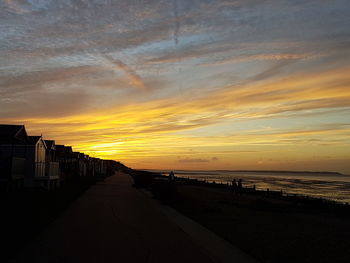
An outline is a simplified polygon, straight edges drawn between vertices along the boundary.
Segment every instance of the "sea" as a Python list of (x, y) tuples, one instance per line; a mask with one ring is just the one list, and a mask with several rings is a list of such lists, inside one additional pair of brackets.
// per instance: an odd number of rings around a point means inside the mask
[[(327, 199), (343, 203), (350, 203), (350, 175), (345, 175), (337, 173), (323, 172), (302, 172), (268, 171), (243, 171), (221, 170), (173, 170), (176, 177), (190, 178), (212, 182), (227, 184), (232, 182), (233, 179), (242, 179), (243, 187), (252, 187), (255, 185), (256, 189), (261, 190), (282, 191), (286, 194), (294, 194)], [(151, 171), (168, 175), (171, 170), (151, 170)]]

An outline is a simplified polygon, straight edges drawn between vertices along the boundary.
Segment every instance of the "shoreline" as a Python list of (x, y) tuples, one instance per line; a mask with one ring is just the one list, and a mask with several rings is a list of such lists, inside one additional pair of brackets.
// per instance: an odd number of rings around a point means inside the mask
[(229, 186), (222, 184), (210, 184), (196, 180), (177, 177), (175, 182), (170, 182), (168, 177), (148, 173), (141, 181), (138, 177), (142, 177), (142, 172), (138, 171), (137, 176), (133, 175), (136, 187), (149, 188), (155, 198), (172, 207), (181, 213), (202, 225), (263, 263), (277, 263), (284, 262), (288, 263), (327, 262), (343, 263), (348, 262), (348, 251), (350, 251), (350, 205), (328, 200), (296, 196), (285, 196), (278, 192), (270, 191), (253, 191), (243, 188), (241, 192), (232, 192)]
[[(287, 174), (308, 174), (313, 175), (311, 174), (320, 175), (329, 175), (346, 176), (350, 176), (350, 175), (345, 174), (340, 172), (332, 171), (310, 171), (306, 170), (306, 171), (285, 170), (226, 170), (228, 169), (220, 170), (215, 170), (217, 169), (209, 170), (186, 170), (178, 169), (180, 170), (175, 169), (173, 171), (179, 174), (183, 174), (181, 172), (210, 172), (223, 172), (244, 173), (259, 173), (264, 174), (268, 173)], [(170, 169), (155, 170), (149, 169), (151, 170), (145, 169), (135, 169), (138, 171), (148, 171), (158, 173), (169, 173), (167, 172), (172, 170)]]
[[(308, 201), (333, 205), (344, 205), (350, 207), (350, 202), (346, 201), (341, 201), (334, 199), (322, 197), (314, 196), (306, 194), (296, 193), (292, 193), (285, 190), (280, 190), (268, 189), (249, 187), (243, 187), (243, 191), (247, 193), (266, 195), (268, 194), (272, 196), (288, 198), (296, 200), (304, 201)], [(141, 186), (146, 186), (152, 183), (155, 179), (160, 178), (167, 179), (168, 177), (165, 172), (156, 172), (148, 170), (141, 170), (128, 168), (128, 169), (123, 170), (134, 178), (135, 182), (139, 180)], [(224, 182), (207, 181), (206, 179), (200, 178), (199, 179), (195, 178), (188, 177), (176, 176), (176, 181), (191, 184), (203, 185), (209, 187), (217, 187), (231, 190), (231, 185), (228, 181)]]
[[(306, 175), (302, 173), (287, 174), (289, 173), (282, 174), (275, 171), (275, 174), (266, 172), (261, 174), (253, 173), (235, 173), (232, 171), (220, 173), (213, 171), (194, 172), (188, 171), (182, 172), (175, 170), (178, 180), (188, 179), (202, 181), (211, 184), (222, 184), (226, 185), (231, 183), (233, 179), (243, 179), (243, 183), (246, 188), (255, 188), (260, 191), (265, 191), (268, 189), (271, 191), (278, 192), (283, 191), (283, 195), (307, 197), (314, 199), (321, 199), (343, 203), (350, 203), (350, 191), (346, 189), (350, 189), (350, 177), (344, 175), (316, 174), (311, 172)], [(167, 176), (167, 172), (163, 172), (155, 176)]]
[[(290, 201), (309, 202), (318, 203), (322, 203), (328, 205), (332, 205), (347, 206), (350, 208), (350, 202), (343, 202), (331, 199), (320, 197), (316, 197), (304, 194), (290, 193), (285, 191), (279, 190), (259, 189), (255, 189), (251, 187), (242, 187), (242, 193), (255, 195), (266, 196), (283, 199), (290, 199)], [(176, 177), (177, 181), (181, 183), (195, 185), (199, 185), (207, 187), (211, 187), (225, 189), (231, 191), (232, 187), (229, 183), (224, 184), (224, 183), (209, 182), (205, 180), (181, 177)], [(165, 179), (169, 177), (163, 175), (158, 177)]]

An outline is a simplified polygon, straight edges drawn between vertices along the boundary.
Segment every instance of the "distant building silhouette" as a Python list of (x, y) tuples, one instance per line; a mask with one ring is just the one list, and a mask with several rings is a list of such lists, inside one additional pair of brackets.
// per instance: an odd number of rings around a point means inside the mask
[(15, 187), (44, 187), (47, 191), (71, 180), (81, 180), (79, 178), (111, 175), (117, 168), (122, 166), (120, 163), (112, 160), (103, 160), (99, 158), (94, 158), (79, 152), (73, 152), (72, 146), (56, 145), (54, 140), (44, 140), (42, 136), (28, 136), (26, 131), (24, 125), (12, 125), (0, 124), (0, 185), (4, 189), (11, 189)]
[(26, 131), (24, 125), (7, 125), (1, 124), (0, 127), (0, 184), (6, 188), (18, 187), (22, 186), (24, 182), (26, 153), (28, 140), (28, 136)]

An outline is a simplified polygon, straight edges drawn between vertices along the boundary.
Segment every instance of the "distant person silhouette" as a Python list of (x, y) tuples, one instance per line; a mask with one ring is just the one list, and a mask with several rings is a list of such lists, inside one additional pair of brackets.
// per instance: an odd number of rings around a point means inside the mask
[(169, 180), (170, 182), (174, 182), (175, 180), (175, 176), (173, 171), (171, 171), (169, 175)]
[(235, 192), (237, 191), (237, 182), (235, 178), (232, 182), (232, 191)]

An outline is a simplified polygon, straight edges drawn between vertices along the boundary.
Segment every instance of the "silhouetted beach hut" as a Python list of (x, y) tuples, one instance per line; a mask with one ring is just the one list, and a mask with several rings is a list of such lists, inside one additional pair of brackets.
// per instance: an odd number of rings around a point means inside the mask
[(86, 171), (87, 173), (86, 169), (87, 164), (86, 159), (84, 153), (79, 153), (78, 156), (79, 173), (80, 178), (81, 177), (85, 177), (86, 175)]
[(61, 183), (64, 183), (70, 179), (73, 172), (72, 165), (72, 157), (71, 155), (73, 151), (71, 146), (60, 145), (56, 145), (56, 156), (58, 163), (59, 161), (60, 175), (60, 179)]
[(26, 144), (27, 146), (28, 136), (24, 125), (12, 125), (0, 124), (0, 185), (11, 188), (12, 186), (19, 187), (23, 185), (23, 183), (25, 172)]
[(39, 180), (45, 178), (45, 173), (46, 151), (46, 146), (45, 142), (41, 136), (28, 136), (28, 140), (26, 154), (26, 163), (25, 186), (29, 187), (36, 186), (36, 181), (41, 181)]
[(90, 177), (94, 176), (94, 169), (93, 162), (93, 158), (88, 155), (83, 156), (85, 157), (86, 167), (86, 175)]
[(49, 189), (58, 187), (60, 183), (60, 175), (59, 162), (57, 161), (56, 152), (56, 145), (54, 140), (45, 140), (46, 147), (45, 168), (45, 175), (47, 182), (47, 188)]

